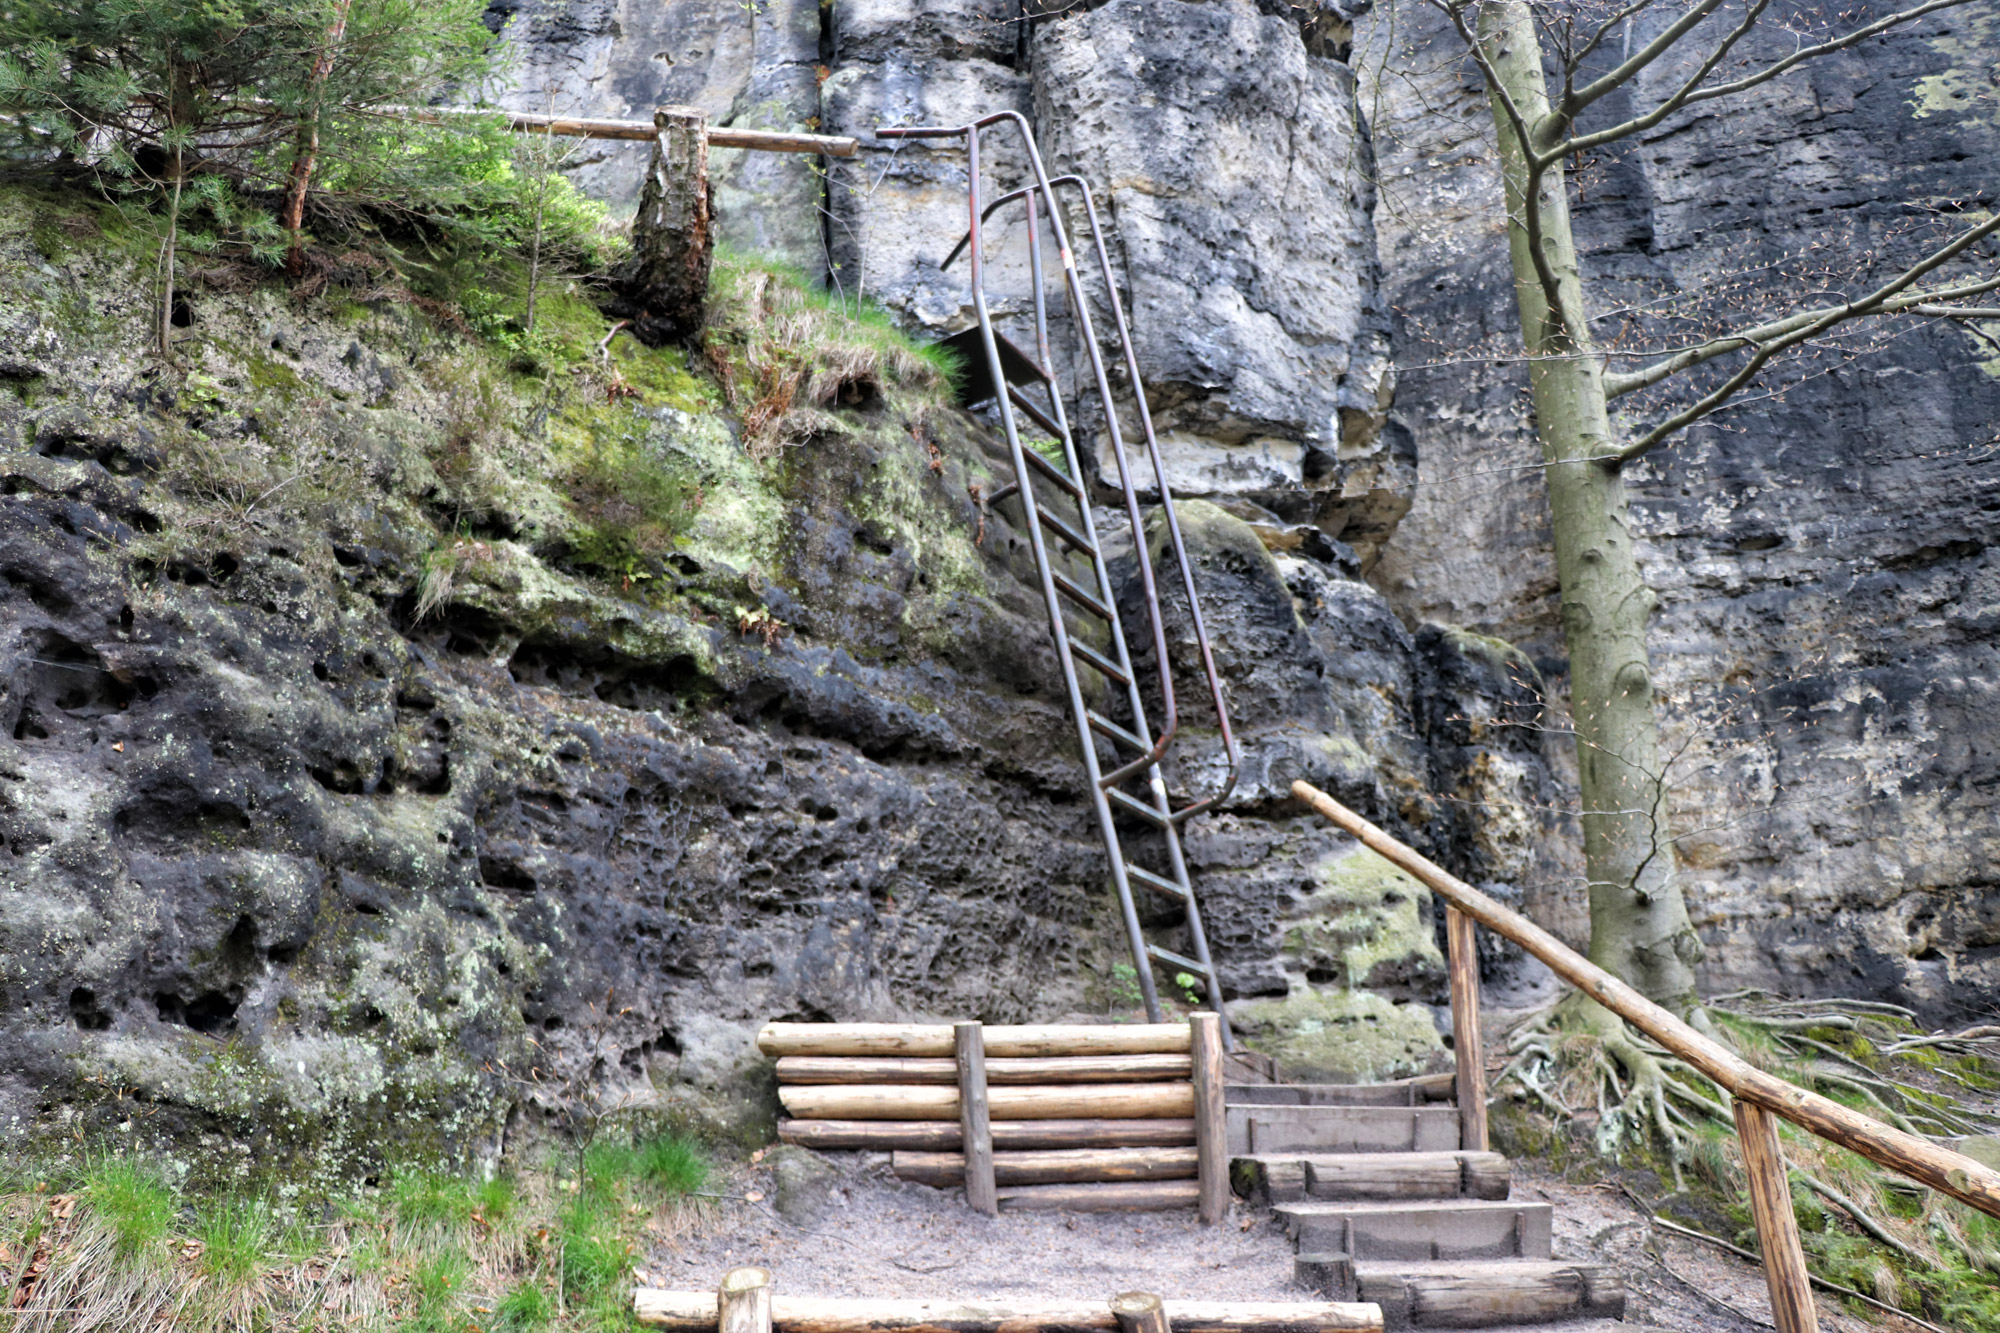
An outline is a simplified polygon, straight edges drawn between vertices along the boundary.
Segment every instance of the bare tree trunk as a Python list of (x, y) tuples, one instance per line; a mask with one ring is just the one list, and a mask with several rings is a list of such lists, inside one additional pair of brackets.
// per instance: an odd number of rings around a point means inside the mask
[(176, 142), (169, 154), (171, 176), (169, 186), (168, 229), (162, 241), (158, 264), (161, 280), (161, 291), (158, 313), (157, 336), (160, 355), (167, 361), (172, 361), (171, 335), (175, 288), (175, 272), (177, 256), (178, 224), (184, 180), (184, 147)]
[[(1683, 1010), (1695, 1002), (1694, 964), (1702, 955), (1676, 878), (1647, 649), (1647, 623), (1655, 601), (1638, 568), (1607, 403), (1603, 362), (1589, 335), (1563, 172), (1554, 167), (1535, 183), (1514, 124), (1496, 89), (1490, 89), (1501, 152), (1512, 262), (1539, 436), (1543, 444), (1576, 728), (1591, 922), (1590, 959), (1658, 1002)], [(1480, 7), (1478, 41), (1525, 124), (1531, 129), (1546, 122), (1550, 109), (1536, 24), (1525, 0), (1491, 0)], [(1545, 263), (1537, 270), (1530, 230), (1532, 209)]]
[(338, 46), (343, 36), (352, 0), (340, 0), (334, 22), (329, 26), (322, 49), (315, 62), (311, 77), (310, 107), (307, 116), (300, 122), (281, 225), (288, 231), (287, 271), (296, 278), (303, 268), (303, 213), (319, 148), (319, 123), (325, 84), (330, 75)]

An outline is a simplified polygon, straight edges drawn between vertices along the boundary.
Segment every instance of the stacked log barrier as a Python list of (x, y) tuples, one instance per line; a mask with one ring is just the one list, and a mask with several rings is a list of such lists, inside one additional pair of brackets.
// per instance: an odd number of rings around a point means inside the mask
[[(1185, 1024), (1083, 1025), (996, 1025), (979, 1028), (983, 1056), (984, 1116), (968, 1115), (961, 1094), (963, 1042), (952, 1025), (770, 1023), (758, 1034), (759, 1050), (776, 1059), (780, 1099), (788, 1118), (778, 1125), (782, 1140), (814, 1149), (886, 1151), (899, 1178), (936, 1186), (967, 1185), (964, 1122), (984, 1119), (999, 1209), (1055, 1208), (1140, 1210), (1195, 1207), (1202, 1197), (1196, 1183), (1214, 1169), (1201, 1153), (1195, 1042)], [(985, 1200), (983, 1170), (968, 1190)], [(1222, 1160), (1219, 1138), (1207, 1158)]]

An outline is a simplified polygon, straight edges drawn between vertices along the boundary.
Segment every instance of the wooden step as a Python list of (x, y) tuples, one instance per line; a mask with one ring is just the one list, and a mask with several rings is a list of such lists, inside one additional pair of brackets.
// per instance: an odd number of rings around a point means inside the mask
[(1003, 1186), (997, 1190), (997, 1202), (1001, 1211), (1161, 1211), (1197, 1207), (1200, 1186), (1196, 1180), (1176, 1181), (1134, 1181), (1110, 1183)]
[(1314, 1199), (1332, 1200), (1507, 1199), (1510, 1187), (1510, 1166), (1504, 1155), (1490, 1152), (1457, 1151), (1416, 1153), (1371, 1152), (1347, 1154), (1268, 1154), (1237, 1156), (1231, 1163), (1231, 1183), (1237, 1194), (1260, 1206)]
[(1547, 1323), (1580, 1318), (1622, 1319), (1626, 1305), (1623, 1275), (1616, 1268), (1602, 1265), (1546, 1260), (1513, 1262), (1361, 1264), (1354, 1269), (1355, 1295), (1344, 1298), (1375, 1303), (1382, 1309), (1385, 1329), (1424, 1328), (1482, 1328), (1491, 1326)]
[(1459, 1200), (1426, 1202), (1302, 1202), (1277, 1205), (1274, 1210), (1298, 1242), (1299, 1253), (1349, 1255), (1357, 1265), (1391, 1262), (1514, 1258), (1545, 1259), (1552, 1257), (1552, 1207), (1544, 1202)]
[(1379, 1084), (1290, 1084), (1232, 1083), (1225, 1086), (1225, 1100), (1231, 1104), (1260, 1105), (1371, 1106), (1409, 1107), (1452, 1101), (1455, 1092), (1452, 1074), (1443, 1074)]
[(1234, 1157), (1294, 1152), (1433, 1152), (1454, 1150), (1460, 1146), (1459, 1118), (1454, 1106), (1388, 1107), (1339, 1105), (1283, 1105), (1226, 1103), (1225, 1116), (1229, 1151)]

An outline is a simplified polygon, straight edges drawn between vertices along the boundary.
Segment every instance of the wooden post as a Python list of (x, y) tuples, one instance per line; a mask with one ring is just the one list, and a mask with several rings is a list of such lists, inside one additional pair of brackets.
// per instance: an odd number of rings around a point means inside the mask
[(1479, 971), (1473, 919), (1454, 906), (1446, 905), (1446, 927), (1456, 1074), (1456, 1094), (1460, 1118), (1462, 1150), (1485, 1152), (1489, 1147), (1483, 1049), (1479, 1010)]
[(655, 111), (656, 142), (631, 232), (633, 257), (624, 280), (626, 297), (639, 309), (632, 328), (645, 341), (654, 345), (695, 335), (702, 328), (713, 247), (707, 161), (708, 143), (706, 114), (696, 107), (662, 106)]
[(1733, 1107), (1773, 1311), (1773, 1322), (1778, 1333), (1818, 1333), (1817, 1315), (1793, 1207), (1776, 1117), (1763, 1108), (1738, 1097)]
[(726, 1273), (719, 1287), (717, 1333), (772, 1333), (772, 1308), (771, 1275), (767, 1270), (757, 1267), (741, 1267)]
[(1207, 1225), (1217, 1225), (1226, 1217), (1229, 1201), (1229, 1159), (1225, 1126), (1224, 1057), (1219, 1014), (1199, 1011), (1190, 1016), (1193, 1069), (1200, 1221)]
[(960, 1117), (967, 1203), (976, 1211), (997, 1216), (998, 1209), (981, 1023), (963, 1022), (954, 1025), (954, 1042), (958, 1069)]
[(1169, 1322), (1165, 1313), (1162, 1298), (1153, 1293), (1141, 1291), (1128, 1291), (1114, 1296), (1110, 1303), (1111, 1309), (1118, 1322), (1121, 1333), (1170, 1333)]

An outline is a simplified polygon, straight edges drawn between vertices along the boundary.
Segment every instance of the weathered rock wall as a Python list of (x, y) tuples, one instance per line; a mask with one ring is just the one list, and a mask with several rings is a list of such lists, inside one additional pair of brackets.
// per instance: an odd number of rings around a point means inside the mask
[[(1856, 358), (1823, 354), (1628, 472), (1648, 582), (1660, 595), (1653, 664), (1677, 748), (1673, 810), (1709, 984), (1889, 996), (1945, 1019), (1989, 1007), (2000, 992), (2000, 898), (1995, 891), (1993, 538), (2000, 521), (2000, 478), (1990, 464), (2000, 397), (1991, 326), (1906, 321)], [(1599, 309), (1626, 308), (1632, 344), (1683, 338), (1687, 327), (1645, 313), (1696, 296), (1691, 314), (1752, 323), (1776, 302), (1823, 299), (1916, 252), (1932, 206), (1991, 208), (1998, 189), (1991, 11), (1974, 7), (1798, 71), (1601, 161), (1582, 180), (1575, 215)], [(1358, 49), (1384, 183), (1377, 215), (1390, 304), (1399, 311), (1397, 417), (1414, 435), (1421, 464), (1415, 500), (1374, 577), (1405, 617), (1465, 624), (1528, 646), (1561, 691), (1561, 644), (1543, 498), (1518, 367), (1500, 360), (1518, 348), (1483, 86), (1426, 6), (1400, 3), (1364, 22)], [(1596, 113), (1607, 120), (1653, 104), (1689, 71), (1665, 62)], [(1543, 917), (1580, 936), (1581, 900), (1572, 880), (1529, 887)]]

